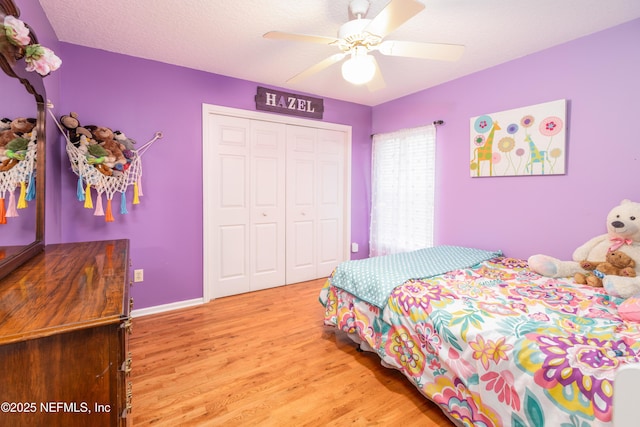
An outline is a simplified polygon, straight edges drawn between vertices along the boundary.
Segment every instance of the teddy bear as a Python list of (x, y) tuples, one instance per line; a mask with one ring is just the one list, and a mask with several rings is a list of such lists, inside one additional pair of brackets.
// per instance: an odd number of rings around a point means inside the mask
[(610, 251), (606, 254), (606, 262), (602, 263), (589, 261), (581, 261), (580, 264), (583, 269), (592, 271), (592, 273), (582, 274), (584, 273), (575, 273), (574, 280), (579, 284), (586, 284), (593, 287), (603, 287), (602, 280), (606, 275), (614, 275), (632, 277), (636, 276), (635, 266), (635, 261), (626, 254), (618, 250)]
[[(7, 151), (7, 145), (17, 138), (21, 138), (25, 134), (32, 132), (36, 125), (36, 119), (20, 117), (8, 122), (3, 118), (3, 127), (10, 126), (0, 132), (0, 171), (4, 171), (8, 170), (15, 165), (16, 161), (11, 159), (6, 155)], [(12, 162), (11, 166), (8, 165)]]
[(15, 138), (23, 135), (32, 131), (36, 124), (36, 119), (20, 117), (13, 120), (9, 123), (9, 127), (1, 131), (0, 132), (0, 148), (4, 148), (7, 144)]
[(123, 152), (126, 147), (115, 140), (113, 131), (106, 127), (90, 125), (86, 127), (91, 133), (94, 139), (106, 150), (111, 153), (114, 159), (111, 164), (107, 163), (108, 166), (114, 169), (122, 170), (127, 163), (127, 160)]
[(607, 233), (594, 237), (576, 249), (573, 254), (572, 261), (562, 260), (543, 254), (533, 255), (527, 260), (532, 271), (547, 277), (571, 277), (578, 273), (585, 274), (589, 272), (580, 265), (580, 261), (586, 260), (597, 263), (606, 262), (606, 254), (611, 251), (620, 251), (630, 257), (635, 263), (635, 277), (627, 276), (605, 275), (602, 281), (603, 287), (609, 295), (625, 299), (618, 307), (621, 317), (626, 320), (640, 320), (640, 280), (638, 276), (640, 265), (640, 203), (625, 199), (618, 205), (612, 208), (607, 215), (606, 222)]

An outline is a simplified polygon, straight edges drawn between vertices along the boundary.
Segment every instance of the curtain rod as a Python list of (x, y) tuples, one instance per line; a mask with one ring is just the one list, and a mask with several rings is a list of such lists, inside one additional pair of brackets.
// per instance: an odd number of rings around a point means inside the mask
[[(435, 126), (439, 126), (444, 125), (445, 122), (442, 120), (436, 120), (431, 123)], [(371, 134), (371, 138), (372, 137), (377, 134)]]

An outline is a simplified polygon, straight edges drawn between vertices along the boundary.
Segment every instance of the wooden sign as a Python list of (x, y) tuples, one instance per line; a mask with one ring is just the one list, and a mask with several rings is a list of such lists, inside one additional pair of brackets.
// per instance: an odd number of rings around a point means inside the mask
[(259, 110), (310, 118), (322, 119), (324, 110), (323, 103), (323, 99), (308, 96), (289, 93), (261, 87), (257, 87), (257, 93), (255, 97), (256, 105), (256, 109)]

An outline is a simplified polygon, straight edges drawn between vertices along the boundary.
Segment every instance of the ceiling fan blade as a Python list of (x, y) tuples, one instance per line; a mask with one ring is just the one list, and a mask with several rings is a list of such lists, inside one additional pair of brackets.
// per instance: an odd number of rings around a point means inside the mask
[(372, 80), (366, 84), (369, 91), (372, 92), (385, 88), (386, 84), (381, 71), (379, 67), (378, 63), (372, 55), (375, 66), (375, 72), (374, 76)]
[(370, 22), (364, 30), (365, 31), (383, 38), (395, 30), (425, 8), (425, 5), (415, 0), (391, 0), (389, 4)]
[(339, 40), (337, 38), (321, 36), (301, 34), (289, 33), (277, 31), (271, 31), (264, 34), (263, 38), (269, 39), (294, 41), (330, 45), (338, 42)]
[(387, 40), (379, 44), (376, 48), (379, 52), (385, 55), (391, 56), (408, 57), (424, 59), (429, 59), (447, 61), (456, 61), (461, 57), (465, 49), (464, 45), (448, 44), (426, 43), (406, 41), (397, 41)]
[(306, 69), (298, 74), (287, 80), (287, 83), (296, 83), (312, 75), (321, 71), (338, 62), (344, 58), (348, 54), (340, 52), (342, 53), (337, 53)]

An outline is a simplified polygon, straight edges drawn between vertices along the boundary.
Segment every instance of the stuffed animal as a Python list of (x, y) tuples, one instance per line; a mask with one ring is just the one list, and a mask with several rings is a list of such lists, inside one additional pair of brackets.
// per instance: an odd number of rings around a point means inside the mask
[(91, 134), (88, 129), (82, 127), (78, 118), (78, 113), (72, 112), (68, 115), (64, 115), (60, 117), (60, 123), (67, 131), (70, 142), (75, 146), (78, 147), (80, 146), (80, 139), (82, 135), (86, 136), (87, 138), (91, 138)]
[(611, 251), (606, 254), (606, 262), (602, 263), (587, 261), (580, 262), (581, 267), (587, 270), (591, 270), (593, 273), (575, 273), (574, 280), (579, 284), (586, 284), (593, 287), (603, 287), (602, 280), (606, 275), (614, 275), (630, 277), (635, 277), (636, 273), (635, 269), (636, 264), (634, 260), (624, 253), (620, 251)]
[(602, 279), (603, 286), (607, 293), (613, 296), (627, 299), (618, 307), (621, 318), (629, 320), (640, 320), (640, 280), (638, 276), (640, 265), (640, 204), (626, 199), (608, 213), (606, 225), (608, 233), (594, 237), (576, 249), (573, 254), (573, 261), (560, 260), (547, 255), (539, 254), (531, 256), (528, 261), (531, 269), (535, 272), (548, 277), (571, 277), (578, 273), (585, 274), (589, 271), (580, 266), (580, 261), (586, 260), (597, 263), (606, 262), (606, 254), (611, 251), (620, 251), (630, 257), (635, 263), (635, 277), (607, 275)]
[(10, 129), (11, 122), (12, 120), (8, 118), (3, 118), (1, 119), (0, 120), (0, 131), (4, 131), (5, 130)]
[(4, 172), (10, 170), (22, 160), (26, 159), (27, 152), (29, 145), (30, 140), (22, 137), (17, 137), (7, 144), (5, 154), (8, 158), (0, 164), (0, 171)]
[(114, 137), (120, 144), (124, 145), (126, 150), (134, 151), (134, 146), (132, 145), (136, 144), (136, 141), (132, 139), (127, 137), (122, 131), (118, 130), (114, 131)]
[(10, 122), (9, 127), (10, 128), (0, 131), (0, 148), (4, 148), (7, 144), (15, 138), (23, 135), (32, 131), (36, 124), (36, 120), (32, 118), (27, 118), (21, 117), (15, 119)]
[(7, 153), (7, 145), (18, 138), (22, 138), (23, 135), (32, 132), (36, 124), (36, 120), (32, 118), (17, 118), (7, 123), (7, 119), (2, 119), (3, 127), (10, 126), (0, 132), (0, 171), (7, 171), (17, 164), (17, 159), (10, 159)]
[(126, 148), (115, 140), (113, 131), (108, 128), (100, 126), (87, 126), (93, 137), (101, 146), (112, 154), (115, 158), (113, 165), (107, 164), (112, 168), (122, 170), (127, 163), (127, 160), (122, 151)]
[(101, 173), (106, 176), (112, 176), (113, 172), (110, 166), (107, 165), (107, 162), (112, 162), (114, 158), (110, 152), (100, 145), (96, 143), (87, 143), (87, 138), (83, 135), (80, 140), (87, 144), (83, 146), (87, 148), (85, 155), (87, 159), (87, 163), (94, 166)]

